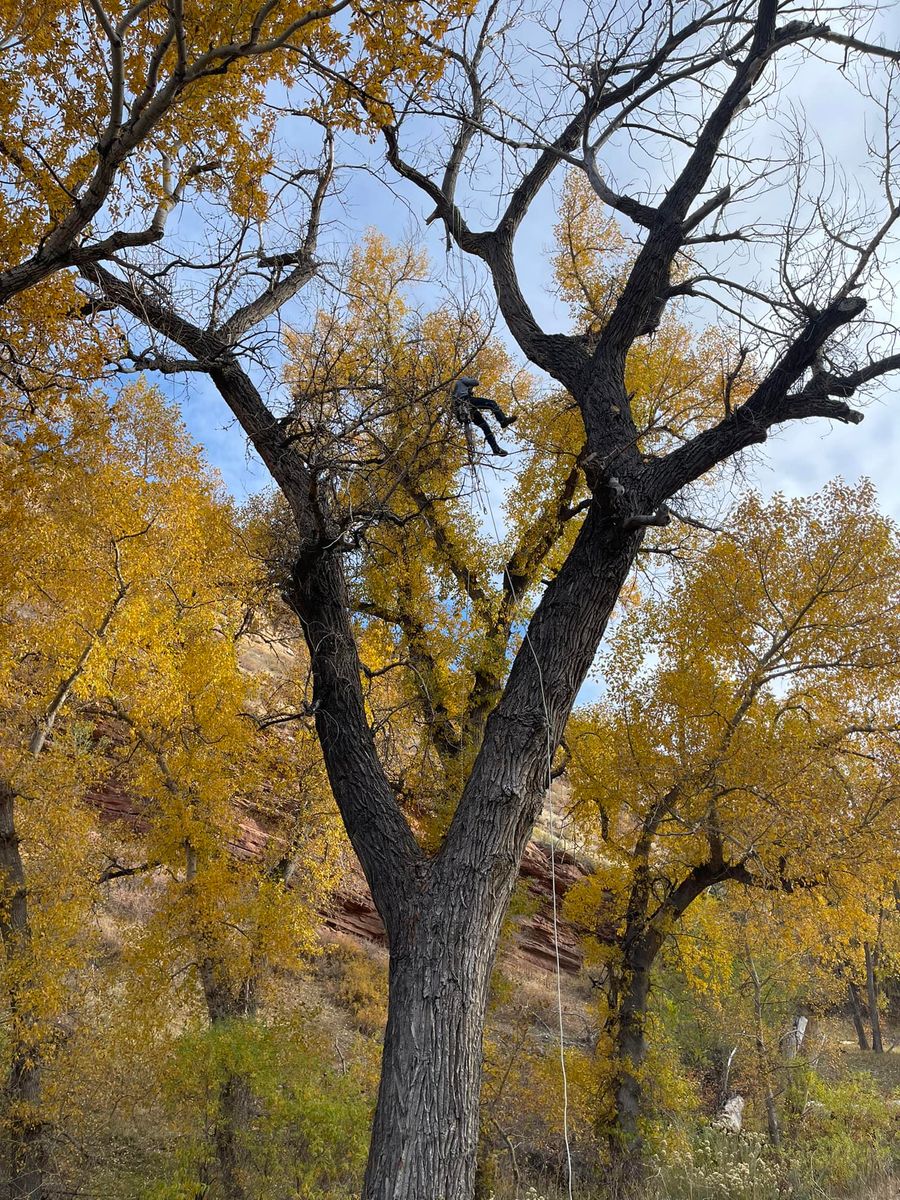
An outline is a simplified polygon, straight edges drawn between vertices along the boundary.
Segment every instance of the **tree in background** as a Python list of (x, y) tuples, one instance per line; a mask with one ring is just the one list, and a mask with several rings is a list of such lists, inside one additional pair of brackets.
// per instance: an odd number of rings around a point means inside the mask
[[(223, 1198), (239, 1200), (254, 1193), (249, 1127), (254, 1116), (253, 1069), (245, 1060), (276, 978), (298, 972), (318, 950), (319, 917), (342, 870), (340, 830), (314, 739), (302, 725), (294, 733), (260, 706), (239, 666), (237, 641), (244, 621), (241, 606), (224, 593), (206, 604), (195, 596), (174, 617), (168, 638), (169, 670), (153, 672), (137, 693), (118, 692), (111, 697), (112, 715), (126, 727), (127, 784), (146, 804), (143, 852), (160, 879), (152, 910), (127, 951), (129, 984), (136, 1005), (142, 995), (154, 994), (164, 1022), (198, 991), (202, 996), (218, 1076), (211, 1138)], [(242, 819), (261, 825), (266, 843), (257, 849), (242, 846)], [(196, 1169), (202, 1173), (208, 1147), (198, 1147)], [(183, 1185), (189, 1180), (189, 1164), (183, 1164)]]
[(65, 971), (86, 959), (90, 943), (86, 910), (102, 866), (88, 833), (92, 823), (85, 795), (107, 767), (83, 710), (117, 678), (134, 671), (142, 657), (164, 652), (162, 612), (153, 612), (168, 594), (189, 594), (196, 565), (224, 529), (223, 516), (201, 474), (196, 448), (185, 444), (178, 422), (153, 393), (139, 388), (124, 393), (110, 409), (100, 400), (74, 410), (70, 423), (48, 435), (44, 419), (8, 423), (2, 445), (4, 540), (0, 663), (5, 701), (2, 745), (2, 836), (0, 840), (4, 900), (2, 932), (6, 961), (4, 985), (11, 1025), (10, 1064), (4, 1094), (10, 1195), (42, 1195), (46, 1148), (40, 1112), (42, 1063), (54, 1040), (54, 1025), (65, 1005)]
[[(738, 506), (726, 532), (678, 570), (664, 597), (642, 601), (618, 626), (603, 665), (610, 692), (600, 704), (573, 717), (568, 734), (575, 811), (582, 828), (600, 830), (598, 871), (569, 900), (570, 910), (589, 931), (605, 975), (607, 1028), (616, 1062), (615, 1127), (618, 1152), (632, 1162), (639, 1151), (648, 998), (654, 961), (686, 912), (710, 887), (727, 883), (791, 894), (818, 888), (846, 929), (852, 929), (860, 878), (896, 868), (897, 727), (897, 530), (877, 509), (871, 487), (834, 484), (818, 497), (792, 503), (778, 497), (766, 506), (752, 494)], [(756, 973), (747, 950), (751, 982)]]
[[(434, 12), (425, 5), (387, 0), (363, 7), (346, 0), (315, 6), (289, 0), (239, 7), (189, 0), (188, 4), (150, 0), (112, 10), (96, 0), (85, 6), (59, 0), (25, 9), (5, 6), (0, 46), (9, 83), (2, 113), (3, 196), (0, 213), (4, 269), (0, 277), (1, 304), (62, 272), (162, 240), (167, 218), (189, 187), (200, 192), (224, 192), (243, 215), (259, 217), (265, 202), (259, 184), (272, 160), (272, 112), (267, 103), (267, 88), (293, 86), (308, 112), (326, 111), (332, 124), (359, 125), (358, 113), (346, 103), (357, 88), (375, 98), (392, 72), (417, 85), (436, 77), (442, 63), (424, 39), (439, 35), (464, 6)], [(62, 302), (60, 317), (75, 315), (63, 306), (78, 301), (69, 276), (44, 293)], [(4, 317), (26, 330), (42, 317), (42, 301), (35, 297), (36, 308), (6, 311)], [(296, 70), (301, 49), (305, 71)]]
[[(84, 1020), (73, 979), (89, 977), (101, 945), (96, 920), (101, 887), (143, 872), (166, 879), (154, 914), (128, 951), (130, 995), (155, 1011), (162, 1025), (173, 1019), (172, 973), (202, 995), (212, 1027), (255, 1016), (273, 974), (296, 968), (314, 950), (316, 917), (340, 869), (339, 838), (316, 744), (310, 732), (288, 733), (282, 717), (268, 706), (294, 703), (293, 724), (302, 717), (303, 679), (251, 687), (237, 661), (256, 597), (257, 568), (237, 519), (174, 413), (154, 391), (138, 384), (109, 401), (97, 395), (46, 443), (43, 419), (8, 424), (3, 443), (2, 516), (10, 534), (2, 559), (0, 670), (3, 683), (2, 795), (3, 983), (8, 1035), (2, 1114), (9, 1196), (45, 1196), (58, 1175), (53, 1150), (74, 1116), (44, 1091), (74, 1025)], [(130, 852), (139, 862), (121, 861), (110, 835), (100, 835), (92, 799), (99, 788), (128, 786), (141, 800), (140, 818), (147, 828)], [(240, 1077), (223, 1077), (215, 1146), (228, 1196), (240, 1196), (241, 1115), (247, 1104)], [(268, 848), (260, 860), (236, 858), (241, 805), (263, 822)]]

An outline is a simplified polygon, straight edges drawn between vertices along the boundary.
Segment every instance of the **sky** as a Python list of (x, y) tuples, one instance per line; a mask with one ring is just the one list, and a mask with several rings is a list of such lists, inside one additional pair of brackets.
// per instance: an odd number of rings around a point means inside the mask
[[(768, 494), (780, 491), (792, 496), (810, 495), (838, 474), (850, 483), (865, 475), (875, 483), (883, 509), (900, 522), (900, 379), (883, 386), (867, 405), (862, 425), (846, 426), (820, 420), (791, 423), (775, 432), (743, 465), (742, 481)], [(427, 249), (436, 275), (469, 292), (486, 283), (482, 266), (455, 250), (447, 252), (440, 223), (424, 224), (431, 207), (412, 186), (398, 180), (380, 160), (381, 146), (345, 135), (338, 142), (337, 161), (344, 164), (339, 207), (331, 209), (330, 249), (345, 248), (372, 225), (393, 240), (408, 238)], [(828, 65), (813, 62), (786, 79), (793, 103), (805, 110), (809, 120), (852, 182), (865, 178), (868, 169), (866, 139), (873, 127), (857, 92)], [(201, 376), (165, 381), (165, 387), (179, 402), (192, 435), (203, 445), (209, 462), (219, 471), (229, 491), (239, 500), (269, 484), (267, 475), (211, 385)], [(553, 291), (549, 263), (556, 217), (553, 189), (546, 189), (531, 209), (517, 237), (516, 258), (521, 283), (539, 323), (547, 330), (566, 330), (570, 318)], [(487, 537), (502, 527), (503, 467), (484, 471), (483, 481), (492, 511), (483, 521)], [(753, 153), (765, 154), (776, 134), (764, 108), (749, 122), (743, 145)], [(900, 43), (900, 20), (888, 9), (881, 26), (870, 34), (890, 44)], [(619, 175), (618, 186), (627, 185), (635, 164), (610, 147), (609, 169)], [(469, 197), (473, 208), (489, 206), (490, 182), (481, 177)], [(602, 680), (593, 672), (578, 698), (583, 704), (602, 694)], [(785, 198), (774, 190), (764, 203), (775, 218)], [(644, 164), (642, 178), (652, 178), (653, 165)], [(293, 147), (314, 153), (318, 145), (311, 140), (309, 145)], [(515, 452), (511, 431), (504, 435), (504, 442)], [(307, 316), (301, 312), (291, 317), (302, 322)], [(885, 298), (890, 311), (893, 294)]]
[[(820, 420), (793, 423), (775, 434), (747, 467), (746, 479), (766, 493), (780, 490), (794, 496), (811, 493), (838, 474), (851, 481), (865, 474), (875, 482), (884, 509), (900, 520), (900, 403), (897, 384), (888, 383), (866, 409), (865, 421), (859, 426), (843, 426)], [(426, 227), (423, 220), (430, 208), (412, 186), (397, 180), (379, 161), (380, 148), (363, 139), (342, 138), (337, 159), (351, 166), (343, 175), (339, 209), (331, 210), (336, 219), (335, 240), (345, 244), (368, 226), (375, 226), (392, 239), (409, 237), (428, 248), (435, 271), (473, 288), (484, 278), (480, 265), (446, 250), (438, 223)], [(238, 500), (266, 485), (268, 478), (214, 390), (202, 377), (166, 381), (166, 389), (180, 401), (189, 429), (205, 449), (209, 461), (220, 473), (229, 490)], [(826, 137), (828, 149), (852, 176), (866, 170), (865, 132), (870, 129), (857, 93), (837, 77), (833, 67), (812, 63), (789, 80), (792, 102), (804, 105), (813, 126)], [(517, 262), (524, 290), (540, 323), (547, 329), (566, 329), (567, 318), (550, 286), (548, 260), (555, 217), (552, 194), (548, 189), (534, 205), (517, 238)], [(754, 151), (764, 150), (772, 131), (761, 113), (758, 134), (751, 127), (749, 144)], [(890, 42), (900, 40), (900, 20), (888, 12), (877, 35)], [(502, 473), (488, 473), (489, 491), (500, 498)]]

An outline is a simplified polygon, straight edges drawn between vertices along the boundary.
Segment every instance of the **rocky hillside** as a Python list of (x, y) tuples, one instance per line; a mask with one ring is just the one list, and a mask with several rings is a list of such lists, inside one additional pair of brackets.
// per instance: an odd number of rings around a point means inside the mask
[[(555, 971), (556, 955), (554, 946), (552, 892), (554, 879), (559, 914), (566, 891), (588, 873), (587, 860), (572, 841), (560, 834), (559, 815), (565, 811), (567, 796), (564, 784), (553, 784), (553, 808), (546, 804), (523, 857), (520, 879), (529, 901), (526, 915), (516, 919), (516, 932), (507, 953), (508, 964)], [(341, 885), (322, 915), (324, 936), (346, 937), (363, 944), (384, 945), (386, 935), (360, 867), (353, 857), (349, 856)], [(247, 637), (241, 663), (248, 673), (276, 680), (291, 668), (297, 651), (283, 638)], [(144, 820), (142, 800), (111, 782), (96, 790), (91, 797), (105, 819), (139, 831)], [(245, 807), (239, 812), (238, 835), (232, 845), (235, 855), (250, 858), (264, 852), (271, 835), (260, 815)], [(582, 963), (581, 949), (570, 925), (558, 916), (559, 963), (562, 970), (571, 975), (579, 973)], [(114, 736), (113, 730), (103, 729), (104, 736)], [(551, 858), (551, 843), (555, 848)]]

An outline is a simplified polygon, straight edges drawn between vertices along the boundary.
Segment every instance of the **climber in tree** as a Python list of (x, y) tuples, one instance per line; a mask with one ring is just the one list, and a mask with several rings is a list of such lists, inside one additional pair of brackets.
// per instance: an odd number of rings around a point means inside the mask
[(492, 413), (496, 418), (501, 428), (505, 428), (518, 419), (514, 416), (507, 416), (495, 400), (475, 396), (474, 389), (480, 381), (471, 377), (461, 376), (454, 385), (453, 390), (454, 411), (457, 419), (464, 425), (473, 422), (480, 428), (494, 456), (507, 456), (508, 452), (499, 445), (488, 422), (481, 414), (485, 411)]

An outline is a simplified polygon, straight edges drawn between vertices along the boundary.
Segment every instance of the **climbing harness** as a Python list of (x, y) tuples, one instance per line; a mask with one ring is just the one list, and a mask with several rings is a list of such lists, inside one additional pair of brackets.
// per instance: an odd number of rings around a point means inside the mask
[(501, 429), (505, 429), (516, 421), (516, 416), (508, 416), (496, 401), (474, 395), (474, 389), (480, 381), (470, 376), (460, 376), (453, 385), (452, 396), (454, 416), (469, 434), (473, 423), (478, 425), (482, 432), (488, 445), (495, 456), (502, 457), (508, 456), (508, 452), (499, 445), (487, 420), (481, 415), (485, 412), (490, 412), (496, 419)]

